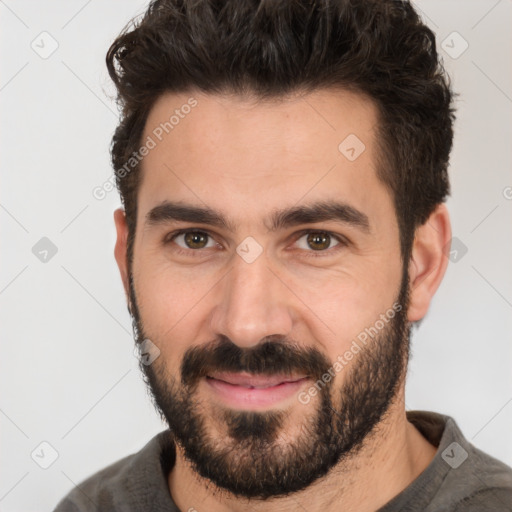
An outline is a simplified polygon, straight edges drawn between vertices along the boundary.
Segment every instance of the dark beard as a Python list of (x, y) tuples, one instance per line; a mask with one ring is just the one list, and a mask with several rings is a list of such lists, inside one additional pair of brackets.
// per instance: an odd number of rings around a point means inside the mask
[[(314, 397), (305, 410), (299, 435), (289, 444), (275, 442), (285, 431), (283, 426), (288, 416), (288, 411), (276, 409), (265, 411), (240, 411), (220, 407), (212, 420), (212, 403), (201, 403), (195, 395), (199, 380), (216, 371), (225, 371), (267, 374), (297, 373), (310, 375), (316, 383), (334, 364), (315, 348), (306, 349), (279, 336), (269, 336), (264, 342), (251, 349), (242, 349), (222, 335), (212, 342), (189, 348), (183, 356), (179, 382), (168, 374), (163, 357), (148, 365), (140, 364), (160, 417), (167, 422), (177, 442), (197, 473), (238, 497), (266, 499), (300, 491), (320, 478), (341, 461), (355, 455), (363, 447), (363, 442), (384, 418), (405, 376), (408, 361), (410, 328), (407, 321), (408, 297), (408, 280), (405, 272), (397, 301), (402, 307), (341, 372), (347, 372), (343, 387), (333, 394), (332, 379), (318, 390), (317, 407), (313, 411)], [(137, 343), (146, 338), (139, 314), (132, 279), (130, 274), (131, 303)], [(212, 436), (208, 429), (215, 423), (227, 434)], [(156, 346), (161, 344), (166, 340), (155, 340)]]

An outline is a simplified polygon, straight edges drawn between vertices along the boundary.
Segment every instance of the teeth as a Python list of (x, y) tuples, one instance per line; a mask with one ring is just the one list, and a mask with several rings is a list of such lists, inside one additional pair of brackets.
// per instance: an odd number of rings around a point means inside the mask
[[(238, 384), (239, 387), (243, 387), (247, 389), (267, 389), (270, 387), (274, 387), (280, 384), (270, 385), (272, 386), (262, 385), (258, 386), (243, 384)], [(220, 381), (225, 382), (228, 384), (234, 385), (238, 385), (237, 384), (233, 384), (226, 381)], [(207, 376), (207, 378), (212, 379), (214, 377)]]

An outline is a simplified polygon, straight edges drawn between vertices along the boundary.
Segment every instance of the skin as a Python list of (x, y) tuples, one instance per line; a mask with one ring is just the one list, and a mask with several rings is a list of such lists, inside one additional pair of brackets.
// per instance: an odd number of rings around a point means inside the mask
[[(349, 91), (320, 90), (301, 96), (291, 96), (284, 101), (252, 102), (247, 98), (191, 93), (162, 95), (153, 107), (147, 120), (143, 140), (193, 95), (199, 104), (143, 159), (133, 263), (133, 278), (141, 317), (149, 339), (172, 339), (172, 343), (162, 343), (158, 346), (170, 374), (177, 379), (183, 354), (189, 347), (204, 344), (221, 333), (242, 348), (254, 347), (266, 336), (278, 334), (296, 340), (304, 347), (314, 346), (331, 361), (347, 351), (354, 338), (393, 305), (401, 280), (402, 264), (400, 256), (398, 225), (390, 192), (375, 174), (377, 109), (370, 99)], [(404, 380), (376, 435), (368, 437), (362, 449), (304, 490), (291, 496), (261, 501), (235, 498), (196, 474), (178, 445), (176, 463), (167, 480), (173, 499), (181, 510), (239, 511), (244, 510), (296, 511), (299, 503), (308, 511), (354, 510), (375, 511), (407, 487), (429, 464), (437, 451), (405, 417)], [(410, 301), (407, 317), (411, 323), (424, 317), (448, 265), (442, 249), (452, 237), (447, 207), (439, 204), (426, 223), (417, 229), (409, 265)], [(273, 209), (331, 199), (342, 200), (368, 215), (370, 233), (334, 221), (318, 222), (270, 232), (262, 222)], [(199, 224), (179, 223), (156, 226), (145, 226), (145, 215), (163, 200), (182, 201), (219, 210), (238, 227), (235, 232)], [(193, 253), (181, 238), (164, 246), (163, 237), (181, 228), (204, 229), (214, 237), (200, 255), (178, 254), (179, 249)], [(129, 293), (126, 245), (128, 233), (123, 209), (113, 212), (117, 233), (115, 255), (128, 298)], [(319, 258), (299, 230), (322, 230), (345, 237), (351, 242), (339, 250), (335, 239)], [(280, 404), (289, 412), (282, 441), (296, 436), (305, 408), (315, 406), (301, 404), (294, 398)], [(337, 148), (349, 134), (355, 134), (367, 147), (352, 163)], [(263, 247), (263, 253), (249, 265), (235, 250), (250, 235)], [(345, 374), (342, 370), (333, 378), (333, 390), (342, 389)], [(211, 409), (212, 430), (222, 439), (222, 428)], [(207, 403), (213, 399), (204, 387), (198, 391)]]

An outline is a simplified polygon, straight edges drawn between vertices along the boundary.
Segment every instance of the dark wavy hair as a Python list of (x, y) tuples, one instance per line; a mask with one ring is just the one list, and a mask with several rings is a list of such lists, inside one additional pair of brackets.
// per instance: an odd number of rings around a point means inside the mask
[(409, 262), (416, 227), (424, 224), (437, 205), (445, 200), (450, 191), (447, 171), (453, 136), (454, 111), (452, 104), (454, 94), (437, 53), (434, 34), (421, 20), (409, 1), (388, 0), (153, 0), (139, 20), (132, 20), (110, 46), (106, 58), (108, 71), (117, 89), (117, 103), (121, 110), (121, 118), (112, 140), (111, 159), (116, 175), (116, 182), (126, 214), (128, 229), (128, 262), (132, 260), (135, 234), (140, 163), (125, 175), (117, 172), (140, 146), (145, 123), (152, 106), (163, 93), (199, 90), (205, 93), (251, 95), (260, 100), (284, 98), (289, 94), (325, 88), (343, 88), (364, 94), (374, 101), (378, 110), (378, 177), (389, 189), (393, 197), (400, 233), (401, 256), (405, 263)]

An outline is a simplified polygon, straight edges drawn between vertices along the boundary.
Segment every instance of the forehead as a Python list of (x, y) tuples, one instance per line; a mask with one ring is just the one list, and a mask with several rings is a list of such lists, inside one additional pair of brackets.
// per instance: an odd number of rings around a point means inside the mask
[(148, 211), (164, 201), (178, 201), (205, 206), (223, 212), (237, 224), (253, 217), (267, 218), (269, 210), (315, 201), (336, 200), (353, 206), (370, 216), (384, 213), (379, 207), (392, 207), (388, 191), (376, 176), (377, 149), (376, 145), (377, 109), (373, 102), (364, 96), (348, 91), (321, 90), (312, 93), (264, 101), (225, 95), (210, 95), (198, 92), (163, 94), (152, 107), (146, 122), (142, 142), (152, 146), (141, 162), (142, 173), (138, 197), (140, 222)]

